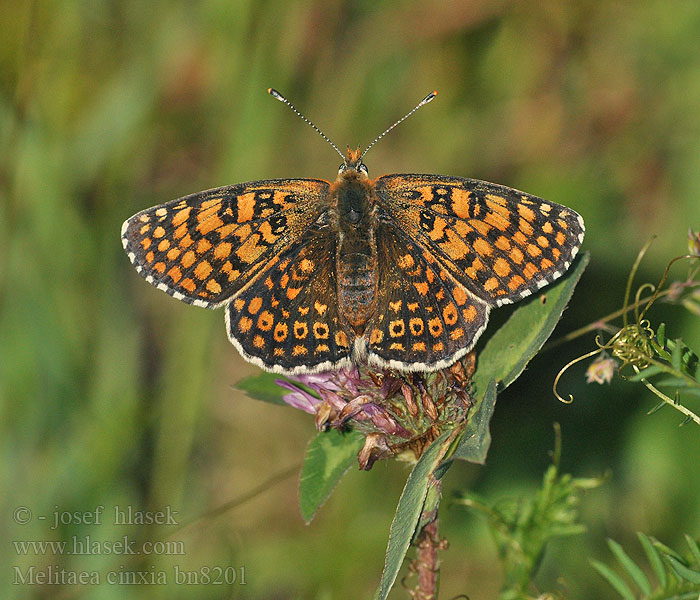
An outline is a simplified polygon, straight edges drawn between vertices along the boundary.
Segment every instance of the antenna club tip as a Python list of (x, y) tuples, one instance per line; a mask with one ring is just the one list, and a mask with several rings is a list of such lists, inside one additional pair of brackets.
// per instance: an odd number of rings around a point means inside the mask
[(437, 90), (433, 90), (432, 93), (433, 96), (437, 96), (438, 95), (438, 91)]
[(267, 92), (275, 98), (283, 102), (284, 98), (276, 89), (270, 87), (271, 88), (268, 88)]

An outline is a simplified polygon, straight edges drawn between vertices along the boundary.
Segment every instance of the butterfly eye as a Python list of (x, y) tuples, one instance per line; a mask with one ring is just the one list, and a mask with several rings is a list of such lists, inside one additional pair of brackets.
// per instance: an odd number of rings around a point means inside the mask
[(341, 173), (342, 173), (347, 169), (347, 165), (344, 163), (342, 163), (339, 167), (338, 172)]
[(357, 168), (358, 170), (366, 175), (368, 175), (368, 170), (367, 166), (363, 163), (360, 163)]

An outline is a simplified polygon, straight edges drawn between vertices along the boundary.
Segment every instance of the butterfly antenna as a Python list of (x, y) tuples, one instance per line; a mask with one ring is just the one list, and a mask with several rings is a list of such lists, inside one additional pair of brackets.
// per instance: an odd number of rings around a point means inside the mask
[(276, 90), (272, 88), (268, 88), (268, 93), (278, 100), (285, 104), (298, 116), (309, 125), (325, 140), (332, 146), (345, 162), (346, 158), (338, 148), (318, 127), (295, 108), (288, 99)]
[(422, 101), (406, 114), (373, 140), (361, 155), (361, 158), (365, 156), (368, 151), (381, 139), (398, 125), (414, 113), (424, 105), (432, 101), (437, 95), (438, 91), (433, 91), (425, 97)]

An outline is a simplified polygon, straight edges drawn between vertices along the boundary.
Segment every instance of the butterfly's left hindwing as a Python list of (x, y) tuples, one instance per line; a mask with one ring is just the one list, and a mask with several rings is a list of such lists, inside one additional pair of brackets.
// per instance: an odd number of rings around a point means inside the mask
[(187, 196), (143, 211), (126, 220), (122, 229), (122, 241), (127, 254), (139, 273), (150, 283), (180, 300), (212, 309), (226, 302), (258, 275), (272, 259), (294, 244), (327, 208), (328, 182), (320, 180), (291, 179), (260, 181), (218, 188)]
[(375, 187), (378, 204), (385, 219), (400, 228), (444, 265), (457, 280), (475, 295), (491, 305), (499, 305), (520, 300), (555, 280), (567, 270), (580, 247), (584, 236), (583, 219), (571, 209), (510, 188), (477, 180), (445, 176), (407, 174), (385, 176), (378, 179)]

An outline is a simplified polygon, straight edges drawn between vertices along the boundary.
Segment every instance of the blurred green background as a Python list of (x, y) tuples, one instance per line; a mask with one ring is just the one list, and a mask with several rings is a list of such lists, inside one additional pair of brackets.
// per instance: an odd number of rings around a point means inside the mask
[[(367, 1), (53, 1), (4, 0), (0, 17), (0, 502), (0, 581), (2, 598), (369, 598), (379, 579), (391, 517), (408, 471), (405, 465), (381, 461), (368, 474), (352, 470), (308, 528), (298, 514), (297, 475), (289, 476), (246, 503), (176, 531), (174, 526), (113, 525), (112, 506), (158, 511), (170, 506), (182, 524), (246, 494), (300, 462), (314, 427), (310, 416), (285, 408), (256, 403), (233, 389), (232, 383), (258, 370), (243, 362), (226, 338), (222, 314), (184, 305), (143, 282), (122, 252), (120, 223), (138, 210), (199, 190), (249, 180), (282, 177), (334, 178), (339, 157), (305, 124), (264, 92), (271, 85), (283, 92), (340, 146), (365, 144), (434, 88), (439, 98), (381, 141), (367, 157), (370, 173), (417, 172), (469, 176), (509, 185), (572, 207), (585, 217), (591, 262), (555, 336), (599, 318), (621, 306), (625, 277), (638, 250), (653, 233), (659, 236), (642, 267), (639, 280), (657, 281), (668, 259), (685, 251), (688, 225), (700, 225), (700, 2), (649, 2)], [(582, 517), (590, 532), (550, 546), (539, 580), (542, 589), (559, 589), (569, 598), (614, 598), (589, 565), (586, 556), (608, 561), (607, 535), (638, 551), (633, 532), (643, 530), (679, 548), (683, 532), (700, 535), (699, 433), (696, 426), (678, 428), (679, 416), (668, 409), (646, 417), (655, 402), (649, 393), (634, 384), (585, 385), (582, 364), (563, 376), (562, 391), (576, 396), (574, 405), (561, 405), (551, 394), (551, 383), (562, 364), (594, 347), (591, 336), (536, 358), (518, 382), (500, 396), (492, 426), (493, 444), (486, 466), (458, 465), (446, 479), (446, 497), (469, 488), (491, 497), (522, 494), (537, 484), (549, 460), (554, 420), (564, 427), (563, 469), (584, 477), (611, 471), (607, 484), (585, 496)], [(494, 548), (481, 521), (445, 501), (440, 527), (452, 544), (443, 556), (441, 598), (466, 593), (473, 600), (494, 598), (502, 580)], [(180, 540), (185, 553), (177, 556), (21, 555), (12, 540), (67, 540), (92, 535), (92, 539)], [(13, 586), (14, 567), (75, 571), (167, 573), (171, 585)], [(244, 567), (246, 586), (174, 585), (173, 568)], [(651, 318), (668, 321), (669, 333), (700, 349), (700, 320), (676, 307), (659, 305)], [(92, 512), (104, 504), (102, 525), (68, 524), (53, 528), (53, 511)], [(33, 511), (30, 523), (17, 525), (12, 511), (21, 505)], [(399, 585), (391, 597), (408, 597)]]

